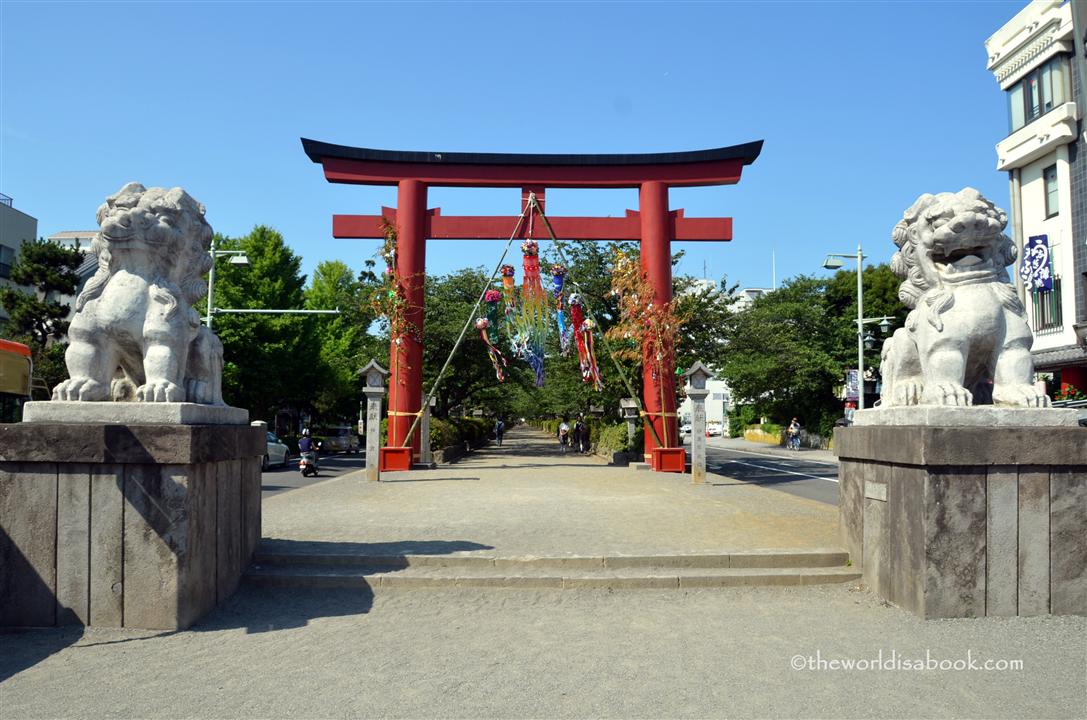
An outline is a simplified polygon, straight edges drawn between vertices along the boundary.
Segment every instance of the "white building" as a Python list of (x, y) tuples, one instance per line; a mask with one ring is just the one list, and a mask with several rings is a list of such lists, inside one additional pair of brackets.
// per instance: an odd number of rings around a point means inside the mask
[[(1017, 283), (1035, 338), (1032, 352), (1038, 372), (1050, 372), (1063, 389), (1073, 387), (1087, 394), (1087, 347), (1083, 344), (1087, 323), (1087, 149), (1084, 133), (1084, 72), (1082, 26), (1078, 44), (1073, 30), (1073, 4), (1059, 0), (1034, 0), (985, 42), (989, 66), (1008, 98), (1009, 135), (996, 144), (997, 168), (1010, 174), (1010, 233), (1024, 258), (1024, 244), (1048, 246), (1052, 281), (1050, 288), (1026, 288), (1017, 271)], [(1087, 19), (1087, 13), (1079, 7), (1077, 23)]]
[[(10, 279), (11, 270), (23, 243), (32, 241), (37, 238), (37, 219), (13, 207), (13, 199), (6, 195), (0, 194), (0, 287), (16, 287)], [(0, 321), (7, 319), (7, 314), (0, 304)]]
[[(705, 401), (707, 424), (718, 423), (723, 427), (727, 426), (726, 417), (731, 404), (731, 393), (727, 384), (724, 380), (708, 380), (705, 386), (710, 392)], [(692, 423), (693, 404), (690, 398), (685, 397), (677, 410), (680, 425)]]
[(751, 306), (757, 299), (771, 292), (771, 290), (766, 288), (743, 288), (736, 291), (734, 295), (737, 301), (732, 310), (737, 312), (745, 310)]

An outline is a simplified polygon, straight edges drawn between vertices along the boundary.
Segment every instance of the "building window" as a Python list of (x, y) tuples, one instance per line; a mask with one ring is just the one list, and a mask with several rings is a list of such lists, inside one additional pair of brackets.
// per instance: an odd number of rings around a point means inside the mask
[(1043, 170), (1043, 174), (1045, 194), (1045, 209), (1047, 218), (1055, 216), (1059, 213), (1059, 203), (1057, 179), (1057, 165), (1051, 165)]
[(1035, 332), (1058, 330), (1062, 328), (1061, 286), (1061, 278), (1054, 276), (1052, 283), (1052, 289), (1048, 291), (1032, 291), (1031, 295), (1033, 314), (1033, 327)]
[(10, 278), (12, 268), (16, 254), (15, 250), (5, 245), (0, 245), (0, 278)]
[(1034, 70), (1008, 90), (1010, 131), (1014, 132), (1053, 109), (1067, 101), (1070, 97), (1068, 82), (1070, 75), (1067, 55), (1058, 55)]

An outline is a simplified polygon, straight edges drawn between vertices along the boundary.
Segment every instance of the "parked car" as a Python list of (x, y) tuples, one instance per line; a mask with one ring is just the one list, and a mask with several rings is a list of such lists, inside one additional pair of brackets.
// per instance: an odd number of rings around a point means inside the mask
[(689, 422), (680, 426), (680, 434), (687, 435), (692, 433), (692, 426)]
[(271, 465), (286, 466), (290, 453), (289, 449), (273, 432), (267, 432), (267, 436), (266, 453), (263, 459), (262, 466), (262, 470), (267, 470)]
[(707, 423), (707, 428), (706, 433), (707, 437), (719, 437), (723, 435), (723, 428), (721, 423), (713, 422)]
[(347, 425), (329, 427), (320, 435), (323, 441), (322, 450), (325, 454), (341, 452), (348, 453), (358, 453), (360, 449), (358, 436), (355, 427)]

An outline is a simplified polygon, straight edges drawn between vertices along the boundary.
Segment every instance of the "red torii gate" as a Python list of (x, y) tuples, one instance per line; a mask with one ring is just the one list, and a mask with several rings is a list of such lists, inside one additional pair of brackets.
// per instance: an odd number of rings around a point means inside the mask
[[(656, 303), (671, 300), (671, 241), (729, 241), (732, 237), (732, 218), (685, 218), (682, 210), (669, 211), (668, 188), (736, 184), (744, 166), (752, 163), (761, 153), (762, 141), (707, 150), (674, 153), (559, 155), (389, 151), (330, 144), (302, 138), (303, 149), (313, 162), (321, 164), (328, 182), (398, 186), (398, 208), (382, 208), (382, 215), (333, 215), (333, 237), (380, 239), (382, 217), (397, 226), (397, 272), (403, 280), (407, 322), (421, 330), (424, 326), (425, 240), (506, 239), (517, 222), (517, 216), (442, 216), (439, 209), (426, 209), (427, 187), (519, 187), (522, 191), (522, 210), (530, 192), (534, 192), (542, 207), (546, 188), (638, 188), (639, 211), (627, 211), (625, 218), (548, 217), (559, 239), (640, 241), (642, 266), (654, 291)], [(423, 346), (415, 337), (403, 337), (397, 346), (394, 338), (389, 353), (399, 361), (389, 363), (394, 372), (390, 380), (388, 446), (402, 446), (421, 405)], [(668, 368), (655, 379), (649, 361), (643, 363), (643, 408), (661, 438), (670, 445), (678, 445), (674, 368)], [(649, 429), (645, 431), (646, 458), (657, 444)], [(411, 437), (413, 458), (419, 458), (419, 436)]]

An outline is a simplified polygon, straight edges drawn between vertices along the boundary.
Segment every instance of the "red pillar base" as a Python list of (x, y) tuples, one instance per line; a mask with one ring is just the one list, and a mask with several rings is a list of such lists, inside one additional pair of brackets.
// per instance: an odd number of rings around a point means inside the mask
[(379, 471), (384, 472), (407, 471), (412, 469), (412, 447), (383, 447), (379, 449)]
[(651, 453), (652, 457), (652, 470), (659, 472), (685, 473), (686, 455), (685, 448), (679, 447), (671, 448), (654, 448)]

